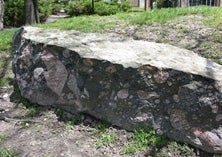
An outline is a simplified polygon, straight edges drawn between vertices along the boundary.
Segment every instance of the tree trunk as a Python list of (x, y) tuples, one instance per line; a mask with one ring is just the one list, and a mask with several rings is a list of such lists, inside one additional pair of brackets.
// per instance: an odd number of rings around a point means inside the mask
[(3, 28), (3, 22), (4, 8), (4, 1), (2, 0), (0, 0), (0, 30), (4, 29)]
[(25, 0), (25, 23), (28, 25), (32, 24), (39, 23), (38, 7), (38, 0)]

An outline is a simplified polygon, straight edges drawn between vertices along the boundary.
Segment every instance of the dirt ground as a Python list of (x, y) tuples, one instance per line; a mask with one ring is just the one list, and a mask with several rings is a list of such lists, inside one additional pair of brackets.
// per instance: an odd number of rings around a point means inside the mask
[[(0, 52), (0, 59), (4, 58), (7, 64), (4, 69), (0, 69), (0, 77), (9, 79), (11, 84), (0, 87), (0, 149), (4, 148), (8, 150), (12, 149), (16, 152), (18, 157), (120, 157), (149, 157), (153, 156), (184, 157), (195, 157), (202, 156), (209, 157), (213, 155), (191, 147), (193, 151), (190, 155), (182, 154), (179, 150), (173, 149), (169, 150), (167, 147), (160, 149), (147, 147), (147, 149), (139, 151), (134, 154), (122, 154), (123, 149), (127, 147), (130, 143), (130, 139), (132, 136), (132, 132), (113, 127), (109, 125), (101, 129), (101, 126), (105, 126), (102, 122), (87, 115), (78, 115), (74, 116), (57, 109), (42, 107), (31, 106), (27, 100), (21, 98), (15, 86), (14, 76), (11, 69), (11, 58), (8, 52)], [(203, 56), (209, 57), (221, 64), (222, 62), (222, 28), (213, 28), (203, 23), (203, 17), (199, 15), (192, 15), (178, 18), (174, 21), (170, 21), (165, 24), (156, 24), (149, 26), (135, 26), (121, 25), (107, 31), (126, 37), (143, 40), (167, 43), (191, 50)], [(105, 134), (114, 135), (115, 139), (109, 144), (101, 142), (101, 138)], [(220, 52), (218, 53), (213, 53), (210, 52)]]

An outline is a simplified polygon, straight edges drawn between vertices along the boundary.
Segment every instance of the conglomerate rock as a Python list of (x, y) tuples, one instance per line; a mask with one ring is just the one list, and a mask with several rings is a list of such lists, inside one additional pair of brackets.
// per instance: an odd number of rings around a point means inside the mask
[(97, 118), (105, 120), (117, 126), (130, 130), (138, 128), (154, 128), (159, 134), (163, 134), (173, 139), (191, 144), (208, 152), (213, 152), (222, 153), (222, 65), (217, 64), (199, 56), (190, 51), (169, 45), (136, 40), (119, 38), (111, 34), (101, 35), (103, 34), (90, 33), (86, 34), (73, 31), (50, 30), (31, 27), (24, 27), (18, 31), (15, 35), (13, 44), (16, 51), (13, 63), (13, 70), (15, 74), (17, 82), (23, 96), (35, 103), (42, 105), (49, 105), (61, 108), (72, 113), (87, 113)]

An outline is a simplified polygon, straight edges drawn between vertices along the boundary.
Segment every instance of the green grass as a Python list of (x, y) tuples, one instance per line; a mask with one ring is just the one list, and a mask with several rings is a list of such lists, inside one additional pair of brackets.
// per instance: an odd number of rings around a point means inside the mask
[(34, 25), (35, 26), (45, 28), (54, 28), (66, 30), (76, 30), (84, 32), (94, 32), (106, 30), (110, 28), (117, 27), (119, 26), (117, 25), (121, 23), (132, 24), (139, 24), (141, 25), (146, 24), (150, 25), (154, 23), (164, 23), (175, 18), (179, 16), (195, 14), (200, 14), (204, 15), (204, 22), (212, 26), (217, 27), (221, 27), (222, 30), (222, 7), (211, 7), (199, 6), (197, 7), (179, 8), (175, 8), (155, 9), (150, 11), (144, 12), (137, 12), (119, 13), (115, 14), (117, 15), (105, 16), (92, 15), (90, 16), (82, 16), (67, 18), (59, 20), (49, 23)]
[(152, 146), (159, 147), (164, 145), (165, 143), (166, 145), (167, 139), (162, 137), (161, 137), (158, 135), (156, 133), (153, 129), (147, 130), (139, 129), (134, 131), (132, 138), (130, 142), (121, 152), (121, 154), (133, 154), (139, 151), (145, 150), (148, 146)]
[(101, 121), (96, 124), (94, 133), (98, 138), (96, 142), (96, 148), (98, 149), (104, 146), (105, 147), (109, 146), (110, 144), (114, 142), (118, 139), (117, 135), (113, 132), (112, 133), (111, 125), (105, 121)]
[(67, 127), (71, 127), (71, 126), (79, 124), (81, 121), (81, 115), (79, 114), (75, 114), (77, 115), (74, 115), (66, 121), (66, 123)]
[(14, 149), (10, 147), (6, 148), (4, 147), (0, 147), (0, 157), (17, 157), (18, 155)]
[(156, 154), (154, 155), (160, 157), (164, 157), (168, 156), (169, 153), (171, 153), (173, 157), (174, 156), (192, 156), (192, 155), (194, 152), (193, 148), (190, 147), (186, 144), (180, 144), (174, 141), (171, 141), (173, 142), (169, 142), (160, 152), (153, 153)]
[(5, 140), (9, 137), (8, 136), (4, 134), (0, 134), (0, 142)]
[(91, 15), (93, 16), (80, 16), (71, 18), (67, 18), (48, 23), (43, 24), (35, 25), (36, 26), (44, 28), (56, 28), (66, 30), (78, 30), (84, 32), (94, 32), (98, 31), (105, 30), (112, 27), (114, 24), (114, 22), (108, 20), (108, 19), (109, 18), (96, 15)]
[(105, 132), (101, 134), (96, 143), (96, 147), (97, 149), (102, 147), (103, 146), (108, 146), (112, 143), (117, 140), (117, 138), (116, 134), (113, 133), (107, 130), (106, 132), (105, 130)]
[(12, 30), (8, 30), (0, 31), (0, 51), (2, 51), (7, 50), (11, 48), (11, 44), (13, 35), (14, 34), (16, 30), (14, 29)]
[(8, 85), (10, 81), (10, 79), (8, 78), (2, 77), (4, 78), (0, 78), (0, 87)]
[(107, 131), (107, 128), (108, 130), (111, 126), (112, 125), (105, 121), (101, 121), (97, 123), (95, 127), (98, 134), (99, 133)]
[(211, 25), (216, 27), (221, 26), (222, 22), (222, 8), (220, 7), (211, 7), (199, 6), (197, 7), (179, 8), (173, 8), (157, 9), (146, 12), (144, 12), (133, 18), (132, 21), (133, 24), (150, 24), (148, 25), (155, 23), (164, 23), (177, 17), (180, 16), (195, 14), (201, 14), (205, 16), (210, 17), (204, 21)]

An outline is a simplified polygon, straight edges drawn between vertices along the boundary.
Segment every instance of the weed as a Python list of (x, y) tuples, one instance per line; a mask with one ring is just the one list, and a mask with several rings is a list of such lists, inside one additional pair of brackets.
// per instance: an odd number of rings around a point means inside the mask
[(146, 131), (142, 129), (138, 129), (140, 130), (135, 130), (134, 133), (133, 137), (133, 141), (135, 141), (136, 145), (137, 145), (142, 148), (142, 147), (146, 147), (147, 145), (160, 146), (161, 146), (166, 143), (166, 139), (162, 137), (159, 136), (155, 131), (156, 130), (151, 129)]
[(167, 139), (159, 136), (156, 133), (153, 129), (147, 130), (139, 129), (134, 131), (132, 138), (129, 145), (126, 146), (121, 152), (121, 154), (133, 154), (137, 152), (135, 151), (140, 151), (144, 150), (147, 146), (151, 146), (160, 147), (167, 143)]
[(103, 132), (105, 132), (111, 125), (105, 121), (101, 121), (97, 124), (96, 125), (96, 129), (98, 133)]
[(0, 134), (0, 142), (8, 138), (8, 136), (4, 134)]
[(42, 111), (42, 107), (35, 105), (34, 105), (27, 107), (28, 111), (27, 110), (26, 117), (28, 118), (32, 118), (36, 116), (40, 115), (40, 114)]
[(189, 50), (193, 49), (190, 47), (193, 45), (188, 44), (184, 46), (185, 49)]
[(10, 147), (6, 148), (2, 147), (0, 147), (0, 157), (17, 157), (18, 155), (14, 149)]
[(4, 68), (7, 64), (5, 61), (0, 61), (0, 68)]
[(81, 121), (81, 115), (79, 114), (74, 115), (71, 119), (70, 117), (69, 121), (68, 119), (66, 123), (67, 126), (71, 126), (79, 124)]
[(171, 142), (162, 150), (161, 151), (161, 152), (155, 154), (155, 156), (161, 157), (165, 157), (169, 152), (174, 154), (171, 155), (176, 156), (188, 156), (193, 154), (193, 149), (191, 148), (186, 144), (180, 144), (174, 141), (172, 142)]
[(124, 148), (122, 149), (120, 153), (121, 155), (126, 154), (132, 154), (136, 153), (137, 149), (137, 148), (134, 144), (130, 144), (128, 145)]
[(222, 43), (222, 35), (216, 32), (215, 32), (212, 34), (215, 42)]
[(102, 133), (101, 137), (97, 140), (96, 145), (96, 147), (97, 149), (102, 147), (103, 146), (108, 146), (112, 143), (117, 139), (117, 136), (113, 133), (112, 133), (109, 131), (104, 131), (106, 132)]
[(56, 108), (55, 110), (55, 114), (59, 117), (63, 117), (64, 115), (64, 110), (60, 109), (61, 108)]
[(9, 84), (10, 79), (8, 78), (3, 77), (5, 78), (0, 78), (0, 87), (5, 86), (8, 84)]

